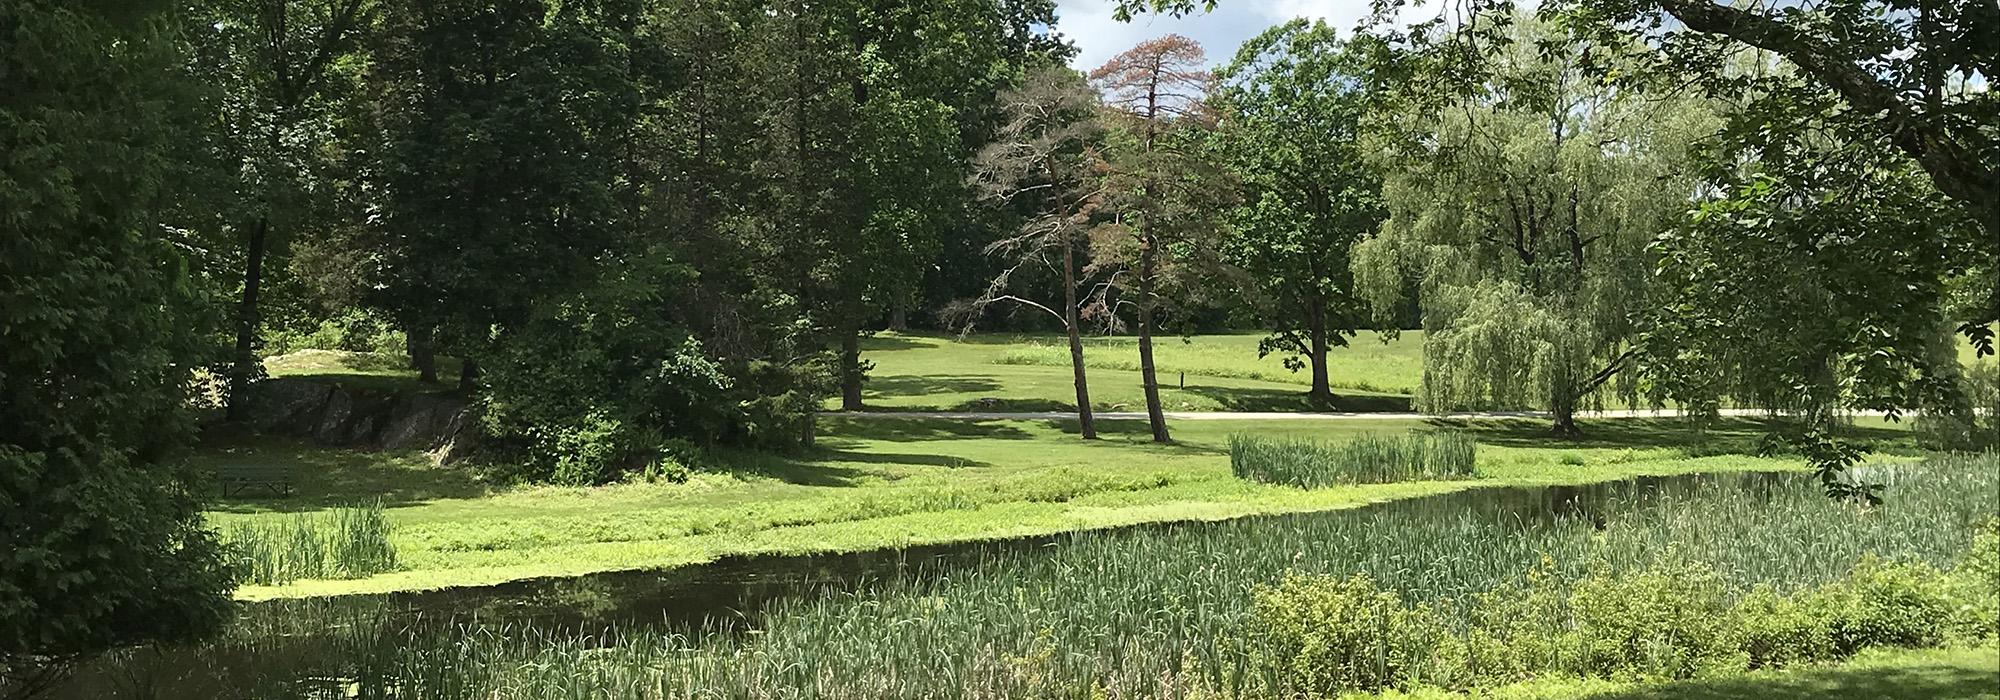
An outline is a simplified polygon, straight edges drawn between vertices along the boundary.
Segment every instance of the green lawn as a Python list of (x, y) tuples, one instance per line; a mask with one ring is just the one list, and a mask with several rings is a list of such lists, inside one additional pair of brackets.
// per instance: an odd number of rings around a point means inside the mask
[(1474, 698), (1502, 700), (2000, 700), (2000, 648), (1916, 650), (1870, 649), (1841, 664), (1752, 672), (1712, 678), (1670, 682), (1634, 683), (1595, 679), (1542, 679), (1468, 695), (1432, 690), (1414, 693), (1356, 694), (1344, 699), (1379, 698), (1399, 700), (1444, 700)]
[[(1800, 461), (1746, 456), (1760, 428), (1738, 420), (1697, 439), (1677, 421), (1629, 419), (1588, 423), (1589, 440), (1552, 443), (1539, 421), (1453, 422), (1478, 434), (1480, 480), (1336, 487), (1314, 490), (1246, 483), (1231, 476), (1224, 445), (1232, 431), (1337, 439), (1365, 431), (1399, 431), (1437, 423), (1183, 421), (1175, 424), (1180, 445), (1150, 445), (1141, 422), (1106, 422), (1107, 440), (1086, 444), (1058, 422), (959, 421), (829, 417), (817, 450), (794, 458), (727, 452), (730, 470), (698, 474), (687, 484), (628, 484), (594, 488), (492, 488), (461, 467), (433, 468), (422, 455), (339, 451), (265, 440), (208, 448), (194, 458), (207, 466), (231, 461), (298, 465), (300, 493), (285, 499), (250, 498), (220, 502), (209, 516), (217, 524), (380, 498), (387, 503), (403, 571), (352, 581), (308, 581), (280, 587), (245, 587), (239, 595), (251, 599), (487, 584), (523, 578), (681, 565), (742, 553), (836, 551), (1031, 535), (1150, 522), (1228, 518), (1253, 514), (1320, 510), (1489, 485), (1577, 483), (1638, 475), (1801, 467)], [(1878, 438), (1898, 435), (1878, 427)]]
[(407, 358), (400, 355), (373, 353), (307, 349), (267, 358), (264, 362), (266, 374), (273, 378), (308, 378), (365, 389), (409, 391), (446, 391), (454, 389), (459, 371), (459, 361), (449, 358), (438, 358), (439, 384), (425, 384), (419, 381), (418, 373), (409, 367)]
[[(988, 334), (959, 339), (948, 336), (884, 333), (863, 341), (863, 359), (874, 364), (863, 399), (871, 409), (1028, 411), (1073, 409), (1074, 395), (1066, 341), (1061, 336)], [(1258, 334), (1165, 337), (1156, 342), (1156, 358), (1166, 409), (1184, 411), (1295, 411), (1312, 409), (1303, 398), (1311, 374), (1289, 372), (1280, 356), (1257, 358)], [(1405, 410), (1422, 377), (1421, 332), (1409, 332), (1387, 343), (1371, 331), (1353, 339), (1351, 347), (1334, 350), (1328, 366), (1339, 410)], [(1103, 410), (1143, 410), (1142, 384), (1134, 338), (1089, 338), (1085, 353), (1094, 407)]]

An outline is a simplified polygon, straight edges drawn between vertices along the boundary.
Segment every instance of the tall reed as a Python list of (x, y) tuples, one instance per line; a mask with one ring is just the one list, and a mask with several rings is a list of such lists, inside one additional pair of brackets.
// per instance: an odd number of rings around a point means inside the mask
[(391, 528), (380, 501), (318, 512), (298, 513), (284, 518), (232, 523), (221, 532), (221, 539), (237, 563), (239, 582), (269, 585), (282, 584), (301, 579), (352, 579), (394, 570), (397, 565), (395, 549), (389, 540)]
[(1476, 441), (1464, 431), (1413, 431), (1403, 436), (1364, 435), (1345, 443), (1329, 443), (1306, 439), (1235, 434), (1229, 440), (1232, 471), (1237, 477), (1261, 482), (1315, 488), (1339, 484), (1378, 483), (1424, 480), (1476, 479)]

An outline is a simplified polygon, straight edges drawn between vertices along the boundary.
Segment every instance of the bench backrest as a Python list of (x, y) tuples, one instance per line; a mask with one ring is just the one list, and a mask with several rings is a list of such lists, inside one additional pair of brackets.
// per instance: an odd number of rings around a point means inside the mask
[(289, 480), (293, 471), (288, 467), (269, 465), (230, 465), (217, 468), (217, 475), (223, 479), (236, 480), (246, 480), (269, 481)]

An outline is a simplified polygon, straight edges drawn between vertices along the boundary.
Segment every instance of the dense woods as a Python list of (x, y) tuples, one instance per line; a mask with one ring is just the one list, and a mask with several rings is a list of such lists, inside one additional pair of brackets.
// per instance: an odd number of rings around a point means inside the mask
[[(2000, 104), (1985, 87), (2000, 66), (2000, 17), (1989, 0), (1925, 3), (1836, 0), (1822, 10), (1760, 14), (1700, 0), (1566, 0), (1534, 10), (1480, 1), (1462, 22), (1378, 23), (1357, 31), (1301, 20), (1274, 27), (1219, 61), (1190, 38), (1169, 34), (1077, 71), (1052, 0), (216, 0), (104, 3), (9, 0), (0, 17), (0, 548), (0, 691), (31, 692), (68, 661), (113, 646), (203, 636), (224, 623), (227, 574), (193, 495), (168, 458), (197, 428), (248, 419), (267, 356), (305, 347), (392, 353), (430, 384), (476, 405), (481, 451), (514, 482), (599, 486), (685, 445), (788, 451), (814, 443), (817, 411), (866, 409), (869, 371), (861, 340), (878, 330), (1044, 329), (1065, 332), (1083, 438), (1094, 438), (1084, 339), (1134, 335), (1152, 440), (1171, 443), (1154, 345), (1183, 332), (1241, 329), (1270, 333), (1259, 349), (1312, 376), (1307, 395), (1329, 407), (1328, 354), (1366, 331), (1425, 330), (1421, 411), (1547, 409), (1559, 435), (1578, 435), (1577, 412), (1604, 405), (1768, 408), (1802, 417), (1783, 438), (1814, 462), (1835, 495), (1874, 496), (1842, 472), (1861, 458), (1830, 431), (1846, 409), (1918, 414), (1956, 446), (1986, 445), (1995, 420), (1954, 354), (1962, 341), (1989, 355), (2000, 306)], [(1121, 12), (1190, 12), (1203, 2), (1126, 0)]]

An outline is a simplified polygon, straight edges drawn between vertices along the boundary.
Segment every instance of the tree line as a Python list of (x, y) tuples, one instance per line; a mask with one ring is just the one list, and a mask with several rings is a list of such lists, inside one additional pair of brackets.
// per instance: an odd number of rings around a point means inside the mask
[[(215, 0), (100, 4), (20, 0), (0, 9), (0, 222), (0, 539), (0, 689), (30, 693), (77, 659), (112, 646), (209, 634), (227, 617), (228, 572), (169, 453), (191, 435), (200, 377), (217, 379), (226, 415), (245, 417), (270, 338), (331, 319), (389, 330), (422, 380), (456, 384), (475, 397), (488, 446), (524, 481), (605, 483), (675, 439), (784, 449), (810, 442), (821, 402), (862, 407), (864, 333), (913, 323), (957, 331), (1025, 323), (1067, 332), (1082, 436), (1094, 437), (1082, 336), (1107, 331), (1136, 335), (1153, 439), (1169, 441), (1152, 357), (1155, 337), (1206, 325), (1255, 326), (1328, 403), (1327, 354), (1368, 328), (1425, 330), (1421, 409), (1545, 408), (1570, 436), (1578, 413), (1610, 399), (1713, 410), (1730, 401), (1804, 415), (1791, 439), (1840, 494), (1872, 494), (1841, 475), (1860, 453), (1833, 437), (1841, 409), (1920, 410), (1965, 442), (1987, 434), (1954, 353), (1960, 337), (1989, 354), (1996, 307), (1995, 130), (1993, 12), (1978, 0), (1919, 5), (1843, 0), (1824, 9), (1852, 30), (1830, 33), (1809, 14), (1759, 14), (1696, 2), (1472, 4), (1462, 22), (1374, 23), (1357, 33), (1303, 20), (1272, 27), (1213, 70), (1203, 47), (1181, 36), (1152, 39), (1087, 72), (1071, 69), (1052, 0)], [(1193, 11), (1194, 2), (1133, 0), (1127, 11)]]

